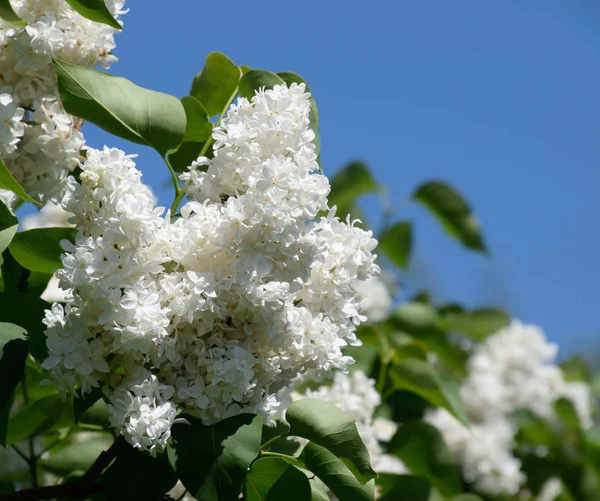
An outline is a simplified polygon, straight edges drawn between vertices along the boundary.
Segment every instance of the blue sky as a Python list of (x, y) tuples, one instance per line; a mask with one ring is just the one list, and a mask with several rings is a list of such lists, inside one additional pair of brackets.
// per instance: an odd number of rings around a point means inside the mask
[[(565, 353), (595, 342), (600, 335), (600, 319), (597, 313), (600, 300), (600, 241), (596, 219), (600, 211), (600, 99), (600, 4), (594, 0), (544, 0), (484, 2), (477, 0), (344, 2), (343, 7), (333, 2), (306, 0), (302, 2), (232, 2), (129, 0), (124, 32), (117, 37), (119, 62), (111, 70), (143, 86), (183, 97), (209, 51), (221, 51), (239, 64), (276, 71), (294, 71), (308, 80), (320, 110), (323, 167), (331, 175), (348, 161), (360, 158), (369, 164), (380, 182), (388, 186), (391, 200), (402, 205), (396, 216), (416, 223), (416, 244), (413, 270), (405, 280), (413, 287), (432, 287), (438, 300), (457, 299), (471, 306), (493, 304), (506, 307), (524, 321), (540, 324)], [(466, 251), (445, 237), (433, 219), (420, 208), (404, 202), (418, 184), (431, 177), (449, 181), (468, 197), (481, 221), (493, 257), (487, 258)], [(115, 139), (86, 125), (89, 146), (116, 145), (139, 155), (138, 165), (164, 205), (172, 203), (166, 170), (154, 151)], [(377, 217), (376, 200), (366, 201), (367, 215)]]

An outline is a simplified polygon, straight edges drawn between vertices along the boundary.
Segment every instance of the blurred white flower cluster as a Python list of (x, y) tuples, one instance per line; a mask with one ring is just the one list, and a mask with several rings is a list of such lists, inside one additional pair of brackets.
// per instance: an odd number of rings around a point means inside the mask
[(393, 299), (392, 295), (396, 288), (393, 277), (387, 274), (383, 271), (380, 276), (375, 276), (363, 282), (357, 282), (356, 289), (361, 300), (361, 313), (367, 317), (369, 322), (380, 322), (386, 320), (390, 315), (393, 305)]
[(540, 418), (551, 421), (556, 419), (554, 403), (562, 397), (571, 400), (584, 428), (592, 426), (590, 388), (583, 382), (566, 382), (560, 369), (554, 362), (557, 352), (557, 345), (548, 342), (544, 334), (538, 327), (514, 321), (510, 325), (494, 334), (476, 348), (468, 361), (468, 376), (461, 388), (461, 394), (472, 423), (468, 430), (444, 409), (436, 409), (427, 416), (428, 420), (440, 430), (447, 444), (462, 466), (465, 479), (473, 484), (479, 492), (493, 495), (502, 493), (515, 494), (524, 480), (519, 460), (513, 456), (511, 451), (517, 427), (512, 416), (519, 410), (528, 410)]
[[(78, 157), (85, 141), (80, 129), (81, 121), (65, 112), (59, 100), (55, 73), (51, 65), (53, 56), (75, 64), (94, 67), (99, 64), (106, 68), (118, 59), (111, 53), (115, 46), (113, 35), (117, 30), (107, 25), (90, 21), (77, 13), (63, 0), (11, 0), (11, 4), (17, 14), (28, 24), (24, 27), (16, 26), (0, 21), (0, 156), (12, 174), (30, 195), (43, 201), (52, 200), (58, 201), (65, 188), (68, 175), (78, 164)], [(106, 5), (116, 18), (123, 13), (124, 0), (107, 0)], [(0, 190), (0, 199), (11, 205), (16, 199), (8, 190)]]
[(377, 243), (368, 232), (330, 216), (316, 219), (317, 212), (327, 209), (328, 179), (319, 173), (308, 116), (311, 103), (302, 83), (257, 92), (251, 101), (240, 97), (215, 130), (214, 159), (200, 158), (184, 176), (191, 200), (182, 207), (180, 218), (162, 217), (131, 158), (118, 149), (88, 150), (80, 180), (63, 202), (66, 210), (73, 212), (78, 232), (75, 245), (67, 246), (59, 276), (61, 287), (73, 290), (73, 300), (65, 307), (55, 303), (46, 318), (49, 355), (43, 366), (52, 372), (62, 390), (87, 392), (100, 385), (108, 399), (112, 423), (129, 442), (154, 454), (164, 449), (173, 421), (180, 411), (193, 414), (208, 424), (244, 412), (261, 414), (268, 422), (280, 410), (283, 392), (297, 376), (325, 377), (353, 361), (341, 353), (344, 346), (360, 344), (354, 330), (362, 320), (354, 284), (379, 272), (372, 253)]
[(390, 441), (398, 426), (391, 421), (381, 418), (374, 418), (375, 409), (381, 404), (381, 398), (375, 387), (375, 381), (371, 379), (362, 371), (358, 370), (348, 374), (337, 372), (331, 386), (321, 386), (316, 390), (308, 389), (302, 397), (297, 396), (293, 398), (313, 398), (325, 400), (334, 404), (355, 419), (357, 428), (362, 439), (368, 449), (373, 469), (378, 473), (404, 474), (408, 471), (402, 461), (396, 457), (385, 453), (380, 443)]

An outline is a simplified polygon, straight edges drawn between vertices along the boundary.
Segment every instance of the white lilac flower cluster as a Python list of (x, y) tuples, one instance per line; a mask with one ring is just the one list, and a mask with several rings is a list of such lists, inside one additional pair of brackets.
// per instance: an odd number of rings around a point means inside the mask
[(396, 457), (385, 453), (380, 442), (386, 442), (391, 439), (397, 428), (396, 424), (384, 418), (374, 418), (375, 409), (381, 404), (381, 398), (375, 387), (375, 381), (371, 379), (362, 371), (357, 370), (348, 375), (340, 372), (336, 373), (332, 385), (328, 386), (321, 386), (316, 390), (307, 390), (303, 396), (296, 396), (292, 398), (315, 398), (331, 402), (355, 419), (357, 428), (362, 439), (368, 449), (373, 469), (378, 473), (404, 474), (408, 471), (403, 463)]
[[(80, 131), (81, 121), (66, 113), (58, 97), (56, 78), (51, 62), (53, 56), (75, 64), (93, 67), (99, 64), (106, 68), (118, 59), (111, 53), (115, 46), (113, 35), (117, 30), (104, 24), (90, 21), (73, 10), (65, 0), (11, 0), (11, 5), (17, 14), (28, 24), (24, 27), (16, 26), (0, 21), (0, 157), (16, 179), (30, 195), (43, 201), (52, 200), (58, 201), (65, 188), (68, 175), (78, 164), (78, 157), (86, 141)], [(106, 5), (116, 18), (123, 13), (124, 0), (107, 0)], [(16, 199), (8, 190), (0, 190), (0, 199), (11, 205)]]
[(183, 177), (191, 200), (182, 207), (180, 218), (162, 217), (131, 158), (118, 149), (88, 150), (80, 178), (62, 204), (73, 214), (78, 232), (74, 245), (67, 246), (58, 275), (62, 288), (72, 290), (73, 298), (65, 307), (55, 303), (46, 318), (49, 355), (43, 366), (52, 373), (63, 391), (78, 389), (83, 394), (100, 385), (109, 401), (112, 423), (133, 445), (155, 453), (163, 450), (178, 412), (188, 412), (209, 424), (243, 412), (261, 414), (269, 423), (280, 409), (284, 393), (296, 377), (325, 377), (353, 361), (341, 351), (348, 345), (359, 345), (354, 328), (364, 320), (354, 286), (356, 280), (365, 280), (379, 271), (372, 253), (377, 243), (369, 232), (335, 218), (332, 210), (327, 217), (316, 217), (318, 212), (327, 209), (328, 179), (319, 173), (308, 115), (311, 102), (303, 84), (258, 91), (251, 101), (240, 97), (215, 130), (214, 159), (200, 158)]
[(513, 418), (518, 410), (528, 410), (540, 418), (551, 421), (555, 419), (554, 404), (556, 400), (563, 397), (571, 400), (584, 428), (592, 425), (590, 388), (583, 382), (566, 382), (560, 369), (554, 362), (557, 352), (557, 345), (548, 342), (543, 332), (537, 327), (513, 321), (511, 325), (497, 332), (476, 348), (468, 361), (468, 376), (461, 388), (461, 394), (472, 425), (467, 429), (446, 411), (436, 408), (426, 418), (440, 430), (446, 442), (462, 467), (465, 480), (472, 483), (479, 492), (492, 495), (517, 493), (524, 479), (520, 462), (511, 452), (517, 428)]

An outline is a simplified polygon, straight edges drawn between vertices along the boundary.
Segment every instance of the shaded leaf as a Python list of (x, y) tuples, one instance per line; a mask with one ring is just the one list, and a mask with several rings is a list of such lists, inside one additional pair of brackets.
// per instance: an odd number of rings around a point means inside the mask
[(206, 110), (209, 116), (214, 116), (221, 113), (226, 105), (237, 91), (242, 71), (232, 61), (223, 54), (218, 52), (212, 52), (207, 57), (205, 61), (205, 65), (201, 72), (194, 78), (190, 92), (190, 95), (196, 98), (203, 106)]
[(16, 217), (8, 207), (0, 200), (0, 254), (2, 254), (12, 240), (18, 228), (18, 221)]
[(457, 496), (452, 497), (447, 501), (483, 501), (482, 498), (477, 495), (470, 493), (465, 493)]
[(66, 0), (67, 3), (77, 12), (84, 17), (95, 22), (106, 24), (116, 29), (121, 30), (122, 28), (120, 24), (116, 21), (107, 7), (104, 0)]
[(0, 304), (3, 306), (0, 309), (0, 322), (12, 323), (21, 326), (27, 331), (29, 338), (29, 349), (31, 354), (40, 362), (46, 359), (48, 352), (46, 344), (46, 337), (44, 333), (46, 328), (42, 321), (45, 315), (45, 310), (52, 306), (37, 296), (22, 293), (0, 292)]
[(12, 393), (22, 378), (24, 373), (27, 356), (29, 349), (29, 344), (26, 330), (19, 326), (11, 323), (4, 323), (0, 322), (0, 410), (9, 403)]
[(176, 150), (169, 154), (169, 161), (171, 165), (176, 172), (183, 172), (198, 158), (206, 140), (210, 138), (213, 128), (206, 111), (200, 102), (195, 98), (191, 96), (185, 96), (181, 100), (185, 110), (187, 123), (183, 141)]
[(54, 67), (57, 73), (59, 93), (65, 108), (68, 112), (89, 121), (113, 134), (133, 142), (153, 147), (163, 156), (180, 145), (183, 139), (186, 128), (186, 115), (183, 105), (176, 97), (137, 86), (127, 79), (108, 74), (94, 69), (75, 65), (54, 59)]
[(209, 119), (206, 111), (200, 102), (194, 96), (185, 96), (181, 99), (186, 115), (186, 121), (187, 119), (186, 129), (183, 141), (186, 142), (198, 142), (203, 143), (209, 138), (212, 132), (212, 125)]
[(556, 413), (558, 417), (562, 422), (568, 430), (575, 431), (577, 432), (581, 430), (581, 426), (578, 415), (573, 404), (570, 399), (564, 398), (560, 398), (554, 402), (554, 406)]
[(37, 228), (17, 233), (9, 246), (9, 250), (18, 263), (28, 270), (45, 273), (54, 273), (55, 270), (62, 268), (62, 263), (60, 257), (64, 251), (59, 243), (63, 240), (74, 241), (76, 230), (73, 228), (57, 227), (50, 227), (46, 228)]
[(424, 398), (436, 406), (444, 407), (466, 426), (469, 422), (460, 396), (458, 384), (447, 375), (441, 375), (429, 364), (425, 361), (413, 358), (403, 360), (393, 366), (390, 373), (395, 388), (411, 391)]
[(245, 489), (245, 500), (250, 501), (277, 501), (285, 499), (287, 501), (311, 501), (311, 487), (308, 477), (298, 469), (280, 458), (272, 457), (265, 457), (253, 462), (246, 478)]
[(378, 237), (378, 249), (382, 252), (396, 265), (404, 269), (408, 268), (412, 247), (412, 224), (409, 222), (399, 222), (388, 228)]
[(441, 181), (430, 181), (419, 186), (413, 194), (412, 198), (426, 207), (435, 215), (449, 235), (458, 240), (467, 248), (485, 252), (486, 250), (481, 231), (479, 221), (464, 198), (451, 186)]
[(48, 286), (49, 282), (53, 275), (54, 274), (49, 273), (39, 272), (30, 272), (27, 281), (27, 293), (37, 296), (41, 296)]
[(361, 484), (350, 469), (338, 457), (328, 450), (313, 442), (309, 442), (304, 449), (302, 456), (306, 465), (340, 500), (351, 501), (372, 501), (374, 498), (374, 480), (370, 480), (365, 485)]
[(26, 22), (17, 16), (12, 7), (9, 0), (0, 0), (0, 18), (4, 21), (10, 24), (17, 26), (26, 26)]
[(330, 207), (337, 206), (338, 211), (335, 213), (343, 219), (350, 211), (350, 209), (357, 198), (364, 194), (378, 191), (380, 188), (373, 178), (366, 164), (359, 161), (354, 161), (346, 166), (333, 177), (331, 181), (331, 190), (328, 199)]
[(155, 458), (126, 444), (110, 467), (106, 470), (101, 479), (102, 489), (108, 500), (115, 501), (161, 501), (163, 497), (177, 482), (177, 477), (165, 454), (162, 454)]
[(211, 426), (203, 425), (200, 419), (184, 415), (189, 424), (181, 423), (173, 424), (171, 441), (168, 448), (168, 457), (179, 478), (191, 495), (198, 499), (213, 499), (221, 501), (237, 500), (242, 488), (247, 469), (259, 452), (261, 440), (262, 419), (258, 416), (242, 414), (224, 420)]
[(96, 402), (102, 398), (102, 392), (100, 388), (93, 388), (92, 391), (86, 394), (82, 397), (76, 396), (73, 401), (74, 417), (75, 424), (77, 423), (90, 407), (94, 405)]
[(15, 194), (22, 200), (34, 203), (34, 204), (41, 205), (39, 202), (30, 197), (20, 185), (10, 172), (6, 166), (0, 158), (0, 188), (5, 189), (11, 191)]
[(41, 459), (40, 464), (44, 469), (61, 476), (66, 475), (76, 470), (80, 470), (84, 471), (88, 469), (102, 452), (108, 449), (114, 441), (114, 437), (110, 434), (106, 433), (99, 433), (84, 440), (76, 440), (57, 451), (53, 452)]
[(398, 430), (388, 445), (388, 451), (400, 458), (413, 473), (427, 478), (436, 489), (443, 495), (447, 497), (459, 494), (463, 488), (458, 468), (445, 444), (440, 432), (434, 426), (422, 421), (413, 421), (400, 426)]
[(264, 70), (250, 70), (243, 75), (239, 82), (239, 87), (240, 95), (250, 100), (254, 97), (256, 91), (262, 88), (270, 89), (277, 85), (285, 83), (283, 79), (275, 73)]
[(189, 142), (184, 142), (176, 150), (168, 155), (169, 161), (174, 171), (179, 173), (186, 172), (188, 167), (192, 164), (193, 161), (197, 160), (205, 143)]
[(58, 422), (61, 417), (61, 412), (66, 405), (58, 394), (54, 394), (43, 398), (32, 403), (25, 407), (10, 419), (8, 426), (6, 441), (6, 445), (11, 445), (19, 442), (31, 436), (46, 432), (50, 429)]
[(378, 476), (377, 480), (378, 492), (381, 494), (377, 501), (394, 501), (401, 500), (410, 494), (410, 501), (429, 501), (431, 490), (430, 484), (425, 478), (411, 475), (400, 475), (383, 473)]

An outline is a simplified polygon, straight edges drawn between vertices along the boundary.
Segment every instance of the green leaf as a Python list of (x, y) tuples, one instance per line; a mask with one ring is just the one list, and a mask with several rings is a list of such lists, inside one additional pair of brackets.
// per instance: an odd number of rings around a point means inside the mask
[(410, 501), (429, 501), (431, 489), (429, 482), (425, 478), (416, 476), (407, 475), (385, 474), (379, 474), (377, 481), (378, 491), (381, 494), (377, 501), (395, 501), (400, 500), (408, 494), (410, 494)]
[(589, 365), (583, 357), (579, 355), (575, 355), (560, 363), (561, 370), (566, 381), (581, 381), (589, 383), (592, 379), (592, 374)]
[(12, 240), (18, 228), (18, 221), (16, 217), (8, 207), (4, 203), (0, 201), (0, 255), (6, 249)]
[(24, 408), (11, 418), (9, 422), (6, 441), (6, 445), (11, 445), (19, 442), (31, 436), (46, 432), (58, 422), (61, 417), (61, 413), (66, 404), (57, 393), (43, 398), (32, 403)]
[(172, 427), (172, 437), (168, 449), (168, 457), (179, 478), (191, 495), (198, 499), (213, 499), (221, 501), (237, 501), (248, 468), (260, 451), (262, 420), (259, 416), (242, 414), (224, 420), (211, 426), (206, 426), (198, 419), (187, 415), (183, 416), (190, 424), (178, 423)]
[(29, 349), (29, 343), (26, 330), (19, 326), (11, 323), (4, 323), (0, 322), (0, 409), (4, 407), (9, 401), (14, 390), (22, 378), (24, 373), (27, 356)]
[(55, 270), (62, 268), (62, 263), (60, 257), (64, 251), (59, 243), (63, 240), (74, 241), (76, 230), (73, 228), (57, 227), (50, 227), (46, 228), (37, 228), (17, 233), (9, 246), (10, 252), (20, 265), (29, 270), (44, 273), (54, 273)]
[(374, 489), (375, 481), (371, 480), (365, 484), (361, 484), (347, 465), (331, 452), (325, 448), (313, 442), (309, 442), (303, 451), (302, 457), (306, 465), (340, 500), (349, 501), (373, 501), (374, 497)]
[(401, 425), (388, 445), (388, 451), (400, 458), (412, 473), (427, 478), (431, 483), (443, 496), (448, 497), (460, 494), (462, 485), (459, 470), (445, 444), (440, 432), (430, 424), (420, 421), (414, 421)]
[(271, 442), (275, 440), (288, 434), (290, 430), (290, 425), (285, 421), (280, 419), (275, 421), (275, 426), (270, 426), (264, 425), (262, 429), (261, 449), (263, 449)]
[(46, 359), (48, 352), (46, 344), (46, 337), (44, 333), (46, 328), (42, 321), (45, 316), (45, 310), (51, 306), (51, 305), (40, 298), (32, 295), (22, 293), (0, 292), (0, 304), (3, 306), (0, 309), (0, 322), (12, 323), (23, 327), (27, 332), (29, 336), (29, 349), (31, 354), (40, 362)]
[(120, 24), (116, 21), (107, 7), (104, 0), (66, 0), (67, 3), (77, 12), (84, 17), (95, 22), (106, 24), (116, 29), (121, 30), (122, 28)]
[(460, 396), (458, 384), (447, 375), (438, 374), (430, 364), (419, 359), (412, 358), (403, 360), (393, 366), (390, 373), (395, 389), (408, 390), (424, 398), (436, 406), (444, 407), (464, 424), (468, 426), (469, 421)]
[(12, 7), (9, 0), (0, 0), (0, 18), (4, 21), (10, 24), (17, 26), (26, 26), (26, 22), (17, 16)]
[(96, 402), (102, 398), (102, 392), (100, 388), (93, 388), (92, 391), (86, 394), (81, 398), (76, 396), (73, 401), (74, 417), (75, 423), (78, 423), (81, 418), (86, 412), (89, 408), (93, 406)]
[(11, 407), (13, 402), (14, 397), (14, 393), (6, 404), (0, 410), (0, 445), (6, 448), (6, 438)]
[(40, 463), (43, 468), (57, 475), (64, 476), (76, 470), (86, 471), (93, 463), (103, 451), (107, 450), (113, 442), (114, 438), (111, 434), (105, 433), (98, 433), (83, 440), (75, 434), (73, 442), (60, 449), (41, 459)]
[(256, 91), (262, 88), (269, 89), (273, 88), (276, 85), (280, 85), (285, 83), (283, 79), (275, 73), (264, 70), (250, 70), (242, 76), (239, 82), (239, 87), (240, 95), (250, 100), (254, 97)]
[(397, 328), (412, 335), (418, 336), (423, 333), (438, 329), (440, 320), (436, 311), (430, 305), (420, 302), (407, 302), (395, 311), (391, 319), (392, 324)]
[(182, 141), (186, 130), (186, 115), (183, 105), (176, 97), (137, 86), (129, 80), (89, 68), (75, 65), (55, 59), (54, 66), (57, 73), (59, 93), (65, 109), (70, 113), (89, 121), (111, 133), (133, 142), (153, 147), (163, 156), (178, 147)]
[[(188, 167), (192, 164), (193, 161), (197, 160), (202, 149), (205, 143), (187, 142), (183, 142), (177, 149), (177, 150), (169, 154), (168, 159), (174, 171), (179, 173), (186, 172)], [(210, 154), (206, 155), (210, 158)]]
[(382, 252), (395, 264), (401, 268), (407, 269), (409, 265), (412, 247), (412, 224), (409, 222), (399, 222), (388, 228), (378, 237), (379, 242), (378, 249)]
[(31, 202), (38, 205), (42, 204), (29, 196), (15, 179), (1, 159), (0, 160), (0, 188), (5, 189), (11, 191), (16, 194), (19, 198), (25, 201)]
[(0, 275), (0, 291), (7, 292), (19, 292), (23, 287), (27, 285), (27, 281), (25, 276), (23, 275), (29, 271), (23, 269), (16, 261), (8, 249), (5, 249), (1, 255), (2, 259), (1, 258), (2, 263), (0, 266), (1, 277)]
[(345, 167), (335, 175), (331, 181), (331, 191), (328, 197), (330, 207), (337, 206), (337, 215), (343, 218), (350, 213), (350, 210), (357, 198), (367, 193), (377, 192), (381, 189), (372, 176), (370, 171), (365, 163), (358, 161), (354, 161)]
[(300, 84), (304, 82), (307, 92), (311, 93), (310, 101), (311, 107), (309, 113), (310, 128), (314, 132), (315, 136), (313, 142), (315, 145), (315, 152), (319, 157), (320, 151), (319, 117), (317, 106), (311, 90), (306, 81), (296, 74), (291, 72), (278, 72), (277, 75), (289, 86), (294, 83)]
[(171, 165), (176, 172), (183, 172), (193, 161), (197, 159), (206, 141), (210, 138), (213, 128), (206, 111), (200, 102), (195, 98), (191, 96), (185, 96), (181, 100), (185, 110), (187, 122), (185, 135), (183, 141), (176, 150), (169, 154), (169, 161)]
[(413, 194), (412, 198), (426, 207), (435, 215), (449, 235), (458, 240), (469, 249), (486, 252), (486, 248), (480, 228), (480, 224), (477, 218), (473, 213), (469, 205), (459, 193), (446, 183), (439, 181), (431, 181), (420, 185)]
[(201, 72), (194, 78), (190, 92), (190, 95), (196, 98), (203, 106), (211, 117), (221, 113), (234, 94), (237, 94), (238, 85), (243, 72), (232, 61), (223, 54), (218, 52), (212, 52), (207, 57), (205, 61), (205, 65)]
[(565, 398), (561, 398), (555, 401), (554, 406), (556, 413), (559, 418), (563, 423), (567, 429), (573, 431), (577, 432), (581, 430), (581, 426), (579, 421), (579, 417), (575, 409), (573, 403), (569, 399)]
[(177, 477), (164, 453), (155, 458), (144, 452), (139, 451), (130, 446), (126, 445), (109, 468), (103, 475), (101, 481), (103, 491), (107, 499), (114, 501), (161, 501), (163, 497), (177, 482)]
[(204, 143), (210, 136), (213, 128), (206, 111), (200, 102), (192, 96), (185, 96), (181, 99), (186, 115), (187, 124), (183, 142), (195, 142)]
[(464, 311), (450, 312), (442, 317), (443, 324), (448, 331), (457, 332), (464, 334), (476, 340), (480, 341), (495, 333), (499, 330), (509, 325), (511, 320), (510, 316), (503, 310), (491, 308), (484, 308), (470, 311)]
[(327, 449), (344, 461), (347, 466), (353, 470), (359, 480), (363, 484), (377, 475), (371, 467), (368, 450), (362, 441), (356, 427), (355, 421), (347, 414), (333, 404), (324, 400), (305, 398), (292, 403), (286, 413), (286, 420), (291, 428), (289, 434), (305, 438)]
[(464, 493), (466, 494), (460, 494), (449, 499), (448, 501), (482, 501), (482, 498), (477, 495), (469, 493)]
[(245, 489), (245, 500), (250, 501), (279, 501), (284, 499), (288, 501), (311, 501), (311, 487), (308, 477), (295, 467), (280, 458), (272, 457), (265, 457), (253, 462), (246, 478)]

